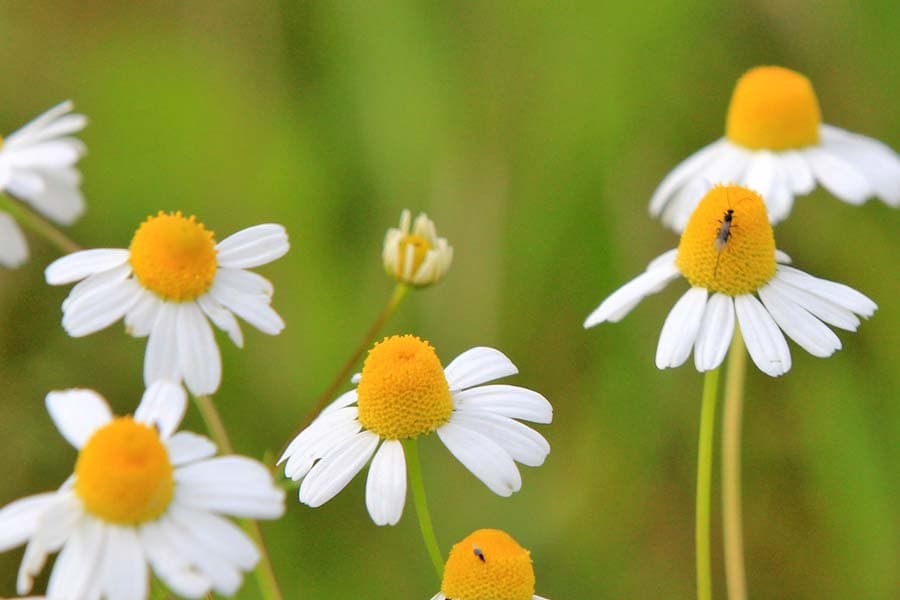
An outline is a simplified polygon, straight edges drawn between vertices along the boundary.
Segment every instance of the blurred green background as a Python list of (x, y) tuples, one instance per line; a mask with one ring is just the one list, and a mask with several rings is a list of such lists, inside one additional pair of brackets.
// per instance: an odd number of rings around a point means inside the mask
[[(697, 423), (702, 377), (690, 366), (659, 372), (652, 362), (664, 316), (686, 287), (682, 281), (644, 302), (622, 322), (584, 331), (581, 322), (598, 303), (678, 239), (646, 215), (649, 196), (663, 176), (688, 154), (721, 135), (731, 86), (744, 70), (761, 62), (788, 65), (813, 79), (826, 121), (900, 146), (900, 21), (895, 2), (801, 1), (608, 3), (166, 1), (147, 3), (8, 1), (0, 3), (3, 84), (0, 131), (8, 132), (59, 100), (71, 97), (92, 122), (83, 135), (90, 153), (81, 163), (89, 212), (68, 232), (85, 247), (125, 247), (140, 220), (161, 209), (196, 213), (219, 237), (260, 222), (282, 222), (291, 234), (292, 252), (259, 271), (276, 283), (275, 305), (288, 326), (274, 339), (245, 326), (246, 348), (238, 350), (220, 334), (225, 376), (216, 400), (240, 452), (258, 457), (282, 447), (385, 302), (393, 286), (379, 262), (383, 234), (405, 208), (426, 211), (455, 249), (454, 267), (441, 285), (409, 296), (383, 333), (413, 332), (432, 341), (445, 363), (472, 345), (502, 348), (521, 369), (511, 383), (540, 390), (555, 406), (554, 424), (540, 428), (553, 448), (543, 468), (523, 468), (524, 489), (507, 500), (494, 495), (462, 467), (433, 436), (423, 441), (423, 462), (437, 533), (445, 549), (478, 527), (503, 527), (533, 552), (539, 595), (560, 599), (691, 598), (694, 593), (693, 521)], [(749, 370), (743, 456), (747, 565), (751, 597), (769, 599), (900, 599), (900, 337), (898, 212), (877, 201), (853, 208), (820, 191), (799, 200), (790, 219), (776, 229), (777, 243), (806, 271), (859, 288), (878, 302), (881, 310), (855, 334), (839, 332), (845, 348), (825, 361), (792, 346), (794, 368), (778, 381)], [(0, 271), (0, 504), (58, 486), (72, 470), (76, 454), (55, 430), (42, 404), (47, 391), (85, 385), (104, 393), (119, 414), (132, 411), (142, 391), (141, 369), (146, 341), (126, 337), (120, 325), (76, 341), (59, 324), (64, 289), (45, 286), (41, 271), (58, 254), (31, 235), (32, 260), (17, 271)], [(365, 511), (363, 475), (319, 510), (299, 505), (291, 493), (285, 518), (264, 527), (287, 598), (428, 598), (439, 589), (418, 532), (411, 498), (397, 527), (375, 528)], [(0, 595), (12, 595), (21, 549), (0, 555)], [(723, 597), (718, 487), (714, 490), (713, 552), (717, 597)], [(248, 576), (238, 598), (258, 598), (255, 582)], [(203, 430), (193, 407), (185, 427)]]

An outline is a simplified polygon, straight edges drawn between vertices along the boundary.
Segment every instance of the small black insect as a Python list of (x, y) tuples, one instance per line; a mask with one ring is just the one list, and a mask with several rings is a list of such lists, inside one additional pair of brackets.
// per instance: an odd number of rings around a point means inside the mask
[(473, 551), (474, 553), (482, 562), (486, 562), (483, 552), (479, 547), (475, 546), (473, 546)]
[(722, 220), (719, 221), (721, 225), (718, 230), (714, 243), (715, 250), (720, 254), (717, 256), (714, 271), (714, 278), (716, 277), (721, 254), (732, 234), (731, 229), (733, 225), (734, 209), (729, 208), (725, 212)]

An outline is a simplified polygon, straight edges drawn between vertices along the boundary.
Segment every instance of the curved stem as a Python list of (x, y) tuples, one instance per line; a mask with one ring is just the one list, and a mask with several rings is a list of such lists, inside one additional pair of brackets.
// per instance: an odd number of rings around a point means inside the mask
[(22, 226), (30, 230), (51, 243), (65, 255), (82, 249), (79, 245), (69, 238), (50, 222), (32, 210), (24, 203), (5, 194), (0, 194), (0, 204), (4, 210), (8, 211)]
[[(241, 523), (244, 529), (255, 543), (260, 552), (260, 560), (254, 571), (260, 591), (265, 600), (283, 600), (284, 597), (279, 587), (264, 538), (260, 527), (257, 521), (249, 519), (241, 519)], [(235, 452), (220, 416), (211, 397), (207, 395), (195, 396), (195, 401), (210, 434), (222, 453), (231, 454)]]
[(723, 417), (722, 452), (722, 493), (724, 558), (728, 596), (730, 600), (746, 600), (747, 596), (743, 546), (741, 492), (741, 430), (746, 362), (746, 355), (740, 330), (736, 329), (729, 355), (725, 386)]
[(403, 439), (402, 443), (406, 456), (408, 467), (408, 474), (421, 533), (436, 573), (439, 582), (442, 582), (444, 561), (434, 531), (428, 507), (424, 484), (422, 476), (416, 439)]
[(695, 531), (697, 592), (698, 600), (711, 600), (712, 594), (710, 550), (710, 527), (711, 483), (715, 413), (715, 408), (718, 384), (719, 368), (706, 372), (704, 380), (699, 436), (696, 501), (696, 527)]

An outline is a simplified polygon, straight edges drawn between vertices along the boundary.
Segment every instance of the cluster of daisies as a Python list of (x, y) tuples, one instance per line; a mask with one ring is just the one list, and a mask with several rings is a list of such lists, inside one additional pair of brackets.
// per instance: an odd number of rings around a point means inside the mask
[[(62, 306), (62, 326), (73, 338), (88, 335), (123, 320), (128, 335), (148, 338), (143, 371), (145, 393), (132, 415), (115, 417), (102, 397), (87, 388), (48, 393), (45, 406), (61, 434), (78, 452), (73, 474), (57, 490), (17, 500), (0, 510), (0, 551), (26, 545), (17, 580), (17, 593), (28, 594), (51, 553), (59, 552), (45, 594), (51, 600), (146, 600), (153, 575), (178, 596), (233, 595), (261, 553), (245, 532), (225, 516), (271, 520), (284, 514), (284, 493), (263, 463), (237, 455), (217, 456), (216, 444), (202, 435), (177, 430), (187, 408), (187, 391), (199, 398), (215, 393), (220, 385), (222, 365), (213, 325), (241, 348), (244, 339), (238, 318), (270, 336), (281, 332), (285, 323), (272, 307), (273, 284), (250, 270), (284, 256), (290, 247), (285, 229), (276, 223), (252, 226), (217, 242), (212, 231), (192, 216), (161, 212), (140, 223), (128, 247), (82, 250), (63, 256), (45, 269), (48, 284), (75, 284)], [(855, 204), (877, 195), (892, 206), (900, 205), (900, 158), (884, 144), (822, 123), (818, 102), (807, 78), (780, 67), (758, 67), (740, 78), (727, 115), (726, 136), (687, 159), (663, 180), (651, 199), (650, 211), (682, 235), (678, 247), (654, 259), (644, 272), (608, 297), (585, 321), (585, 327), (621, 319), (644, 298), (683, 276), (691, 286), (666, 317), (655, 356), (658, 368), (681, 366), (691, 354), (700, 372), (719, 367), (738, 329), (756, 366), (775, 377), (791, 369), (791, 356), (784, 334), (815, 356), (829, 356), (842, 345), (828, 325), (852, 331), (877, 308), (869, 298), (847, 286), (811, 276), (791, 266), (789, 257), (775, 247), (772, 225), (788, 216), (795, 195), (808, 194), (818, 182), (838, 197)], [(410, 334), (389, 336), (370, 349), (353, 388), (339, 396), (287, 445), (279, 460), (287, 478), (299, 483), (299, 502), (316, 508), (334, 497), (368, 464), (364, 503), (377, 525), (394, 525), (401, 519), (407, 495), (408, 455), (417, 439), (434, 433), (455, 458), (494, 493), (508, 497), (523, 485), (517, 464), (535, 467), (544, 463), (550, 449), (546, 438), (522, 421), (550, 424), (554, 411), (546, 398), (535, 391), (493, 381), (518, 373), (514, 363), (498, 349), (474, 346), (443, 366), (430, 342)], [(84, 144), (73, 136), (87, 121), (64, 102), (0, 141), (0, 191), (58, 224), (68, 225), (85, 210), (76, 163), (84, 153)], [(537, 600), (531, 555), (505, 532), (483, 528), (455, 545), (449, 555), (440, 591), (433, 599), (473, 600), (481, 598)], [(424, 214), (415, 220), (404, 210), (399, 227), (388, 230), (382, 254), (385, 270), (403, 285), (423, 288), (442, 279), (452, 263), (452, 248)], [(15, 268), (27, 260), (27, 245), (13, 215), (0, 211), (0, 264)]]

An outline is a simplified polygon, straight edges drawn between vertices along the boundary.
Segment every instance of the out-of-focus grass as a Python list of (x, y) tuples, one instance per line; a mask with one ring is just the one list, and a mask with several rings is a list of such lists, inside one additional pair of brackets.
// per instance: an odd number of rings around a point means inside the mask
[[(255, 456), (280, 448), (385, 301), (393, 285), (380, 272), (380, 242), (403, 208), (428, 211), (457, 250), (454, 268), (440, 287), (411, 295), (384, 333), (413, 332), (431, 340), (445, 362), (471, 345), (499, 346), (521, 369), (511, 383), (539, 390), (555, 404), (555, 422), (542, 429), (553, 447), (544, 467), (524, 470), (524, 488), (510, 499), (496, 497), (464, 470), (434, 438), (424, 440), (423, 461), (438, 535), (445, 549), (477, 527), (504, 527), (533, 552), (540, 594), (553, 598), (687, 598), (693, 594), (693, 486), (700, 377), (690, 367), (658, 372), (651, 361), (662, 320), (684, 286), (648, 299), (621, 323), (584, 332), (580, 323), (601, 299), (678, 240), (645, 214), (650, 193), (666, 172), (689, 153), (720, 136), (731, 85), (744, 69), (759, 63), (785, 64), (806, 73), (815, 83), (827, 122), (900, 144), (897, 12), (892, 3), (711, 3), (664, 2), (638, 7), (582, 2), (549, 8), (542, 3), (313, 3), (171, 2), (113, 7), (101, 2), (13, 3), (0, 4), (0, 34), (5, 52), (0, 130), (7, 131), (64, 97), (91, 117), (83, 170), (89, 211), (70, 233), (85, 246), (125, 246), (141, 219), (161, 209), (195, 213), (221, 236), (269, 220), (287, 225), (294, 246), (289, 256), (259, 271), (276, 283), (275, 305), (289, 325), (276, 339), (248, 329), (244, 351), (221, 339), (226, 374), (217, 400), (240, 452)], [(798, 201), (792, 217), (775, 231), (779, 243), (804, 270), (858, 287), (878, 301), (881, 310), (855, 334), (839, 333), (845, 348), (829, 360), (814, 359), (793, 345), (794, 368), (779, 381), (750, 370), (745, 423), (744, 488), (748, 575), (752, 595), (761, 598), (893, 598), (900, 587), (900, 478), (898, 348), (897, 212), (876, 201), (855, 209), (820, 191)], [(48, 390), (87, 385), (104, 393), (119, 413), (132, 411), (140, 395), (144, 341), (127, 338), (118, 326), (80, 340), (68, 339), (59, 325), (59, 304), (67, 291), (45, 286), (41, 270), (56, 255), (41, 240), (31, 239), (33, 259), (19, 271), (0, 273), (0, 427), (3, 441), (1, 503), (55, 487), (70, 473), (75, 455), (50, 424), (41, 400)], [(288, 598), (427, 598), (437, 589), (410, 505), (398, 527), (375, 528), (364, 510), (362, 476), (334, 500), (315, 511), (290, 500), (285, 518), (264, 528)], [(12, 594), (20, 550), (0, 555), (0, 594)], [(250, 577), (238, 597), (259, 596)], [(721, 563), (714, 564), (716, 585), (722, 595)], [(185, 427), (203, 430), (193, 411)]]

